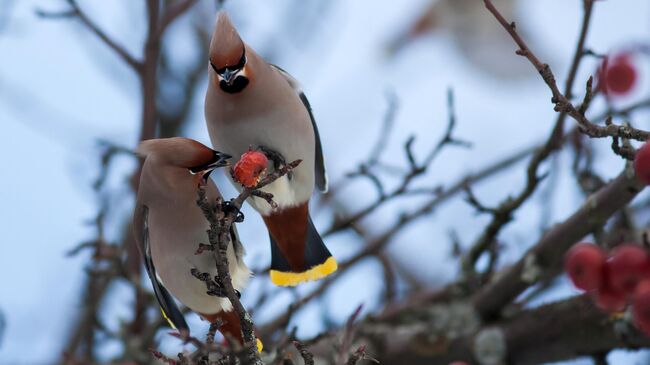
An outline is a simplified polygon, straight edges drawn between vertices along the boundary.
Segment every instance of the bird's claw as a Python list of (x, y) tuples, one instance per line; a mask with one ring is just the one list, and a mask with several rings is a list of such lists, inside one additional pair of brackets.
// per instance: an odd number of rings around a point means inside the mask
[[(215, 275), (214, 280), (208, 291), (206, 292), (208, 295), (215, 296), (222, 298), (226, 298), (228, 296), (223, 284), (218, 275)], [(237, 297), (237, 298), (241, 298), (241, 294), (240, 291), (235, 289), (235, 293)]]
[[(266, 155), (268, 159), (272, 161), (274, 166), (274, 169), (277, 170), (282, 167), (287, 165), (286, 160), (280, 153), (265, 146), (259, 146), (258, 149)], [(288, 179), (292, 179), (293, 174), (291, 170), (287, 174)]]
[(224, 213), (228, 214), (234, 211), (236, 215), (234, 221), (236, 223), (240, 223), (244, 221), (244, 215), (239, 208), (238, 208), (234, 205), (232, 201), (225, 201), (223, 204), (223, 209)]
[(226, 294), (224, 289), (223, 288), (219, 288), (217, 289), (213, 289), (206, 292), (207, 294), (211, 296), (215, 296), (220, 298), (224, 298), (227, 297), (227, 294)]

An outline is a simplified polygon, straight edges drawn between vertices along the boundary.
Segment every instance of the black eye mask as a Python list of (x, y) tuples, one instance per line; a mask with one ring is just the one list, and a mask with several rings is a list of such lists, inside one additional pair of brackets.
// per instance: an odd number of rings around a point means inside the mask
[(210, 61), (210, 64), (214, 71), (218, 74), (223, 77), (224, 73), (226, 73), (228, 70), (234, 73), (234, 72), (241, 71), (246, 64), (247, 59), (245, 53), (245, 48), (242, 52), (242, 55), (240, 59), (237, 64), (230, 66), (226, 66), (221, 68), (217, 68), (217, 66)]

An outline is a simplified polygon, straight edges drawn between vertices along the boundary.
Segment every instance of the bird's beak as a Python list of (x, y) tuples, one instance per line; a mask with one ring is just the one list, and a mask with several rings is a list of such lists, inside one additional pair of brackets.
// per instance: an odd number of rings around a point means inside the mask
[(228, 160), (232, 158), (232, 156), (223, 152), (215, 151), (214, 150), (215, 160), (211, 165), (214, 168), (224, 167), (229, 165), (229, 161)]
[(234, 80), (237, 73), (237, 70), (231, 70), (226, 68), (224, 72), (220, 74), (220, 75), (225, 83), (226, 82), (229, 85), (231, 85)]
[(228, 160), (233, 156), (218, 151), (214, 151), (214, 156), (211, 162), (206, 164), (190, 168), (189, 169), (190, 173), (194, 174), (198, 174), (202, 173), (206, 177), (216, 168), (224, 167), (229, 165)]

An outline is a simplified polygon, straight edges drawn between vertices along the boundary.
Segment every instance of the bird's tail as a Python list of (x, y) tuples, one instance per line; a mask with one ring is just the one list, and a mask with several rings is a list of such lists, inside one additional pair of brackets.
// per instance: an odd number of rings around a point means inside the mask
[(272, 256), (270, 275), (271, 281), (277, 286), (294, 286), (303, 282), (321, 279), (337, 270), (337, 263), (323, 242), (314, 225), (309, 215), (306, 203), (297, 207), (288, 208), (277, 213), (264, 217), (265, 222), (269, 231)]
[[(241, 346), (243, 343), (243, 335), (239, 316), (235, 310), (228, 311), (223, 311), (213, 314), (201, 314), (202, 317), (212, 323), (220, 322), (219, 332), (221, 332), (225, 338), (226, 344), (233, 340), (237, 341)], [(263, 346), (261, 340), (257, 337), (256, 344), (257, 350), (261, 353)]]

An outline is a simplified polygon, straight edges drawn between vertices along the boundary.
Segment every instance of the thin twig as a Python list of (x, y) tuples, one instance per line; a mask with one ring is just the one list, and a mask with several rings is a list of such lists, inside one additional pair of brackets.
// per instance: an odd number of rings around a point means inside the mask
[(355, 352), (351, 354), (349, 358), (345, 364), (348, 365), (355, 365), (361, 360), (368, 360), (375, 363), (379, 364), (380, 362), (377, 360), (371, 357), (366, 354), (365, 345), (361, 345)]
[(614, 180), (589, 197), (582, 207), (566, 220), (549, 231), (517, 262), (480, 289), (473, 298), (474, 304), (482, 318), (489, 319), (497, 316), (504, 307), (530, 286), (534, 284), (544, 277), (551, 277), (557, 274), (561, 269), (559, 264), (564, 253), (576, 242), (597, 228), (601, 227), (614, 213), (627, 204), (639, 193), (643, 186), (628, 171), (624, 171)]
[(313, 354), (311, 354), (301, 342), (297, 341), (293, 341), (293, 343), (295, 347), (296, 348), (303, 359), (304, 363), (304, 365), (314, 365), (314, 358)]
[(141, 74), (143, 64), (126, 51), (126, 49), (118, 44), (103, 31), (79, 6), (76, 0), (67, 0), (67, 1), (71, 8), (71, 10), (60, 12), (49, 12), (42, 10), (36, 10), (37, 15), (43, 18), (50, 19), (55, 19), (76, 17), (104, 43), (110, 48), (131, 67), (137, 72)]
[(359, 262), (380, 252), (391, 240), (395, 235), (405, 229), (413, 222), (429, 213), (442, 204), (446, 202), (458, 193), (462, 192), (465, 186), (475, 183), (504, 170), (528, 156), (535, 147), (525, 149), (502, 160), (488, 166), (474, 174), (468, 174), (434, 197), (428, 202), (411, 212), (403, 215), (395, 225), (367, 243), (365, 247), (359, 252), (338, 265), (337, 275), (330, 276), (321, 282), (317, 288), (299, 300), (292, 303), (287, 311), (270, 321), (259, 330), (263, 335), (267, 336), (285, 326), (296, 312), (314, 299), (326, 292), (333, 282), (342, 277), (345, 272)]
[(159, 28), (157, 32), (157, 37), (161, 39), (163, 34), (169, 25), (178, 17), (184, 13), (192, 7), (198, 0), (177, 0), (168, 6), (160, 22)]
[[(614, 136), (641, 141), (647, 141), (650, 137), (650, 132), (645, 131), (627, 126), (612, 124), (610, 126), (602, 127), (593, 123), (583, 115), (559, 89), (556, 82), (555, 77), (549, 65), (541, 62), (531, 50), (517, 32), (514, 23), (509, 23), (502, 15), (493, 4), (491, 0), (483, 0), (486, 7), (494, 16), (502, 26), (510, 35), (519, 47), (517, 54), (526, 57), (540, 74), (542, 78), (551, 91), (552, 95), (551, 101), (555, 106), (554, 110), (558, 112), (562, 112), (566, 113), (574, 119), (579, 125), (581, 132), (593, 138), (601, 138)], [(591, 5), (586, 7), (586, 11), (590, 11)], [(595, 0), (587, 0), (590, 5)]]
[[(549, 156), (560, 148), (564, 139), (563, 134), (566, 113), (561, 112), (546, 142), (534, 155), (527, 168), (527, 181), (525, 187), (518, 195), (506, 198), (497, 208), (488, 210), (492, 215), (492, 219), (488, 225), (461, 261), (462, 270), (468, 280), (473, 280), (475, 276), (474, 266), (485, 250), (494, 245), (496, 238), (504, 226), (511, 222), (514, 212), (518, 209), (530, 198), (546, 175), (540, 175), (538, 171), (541, 165)], [(542, 64), (519, 36), (513, 23), (508, 23), (489, 0), (485, 0), (485, 5), (508, 31), (520, 48), (517, 54), (527, 57), (544, 78), (553, 91), (553, 95), (561, 95), (548, 65)], [(572, 88), (581, 61), (584, 54), (584, 46), (590, 23), (593, 5), (591, 0), (586, 0), (585, 5), (585, 12), (579, 37), (565, 88), (565, 93), (569, 94)], [(474, 198), (470, 195), (470, 202), (479, 202)], [(585, 110), (588, 103), (582, 103)]]
[(447, 126), (444, 134), (434, 146), (422, 163), (418, 163), (417, 159), (413, 151), (413, 145), (415, 141), (415, 136), (409, 137), (404, 144), (404, 152), (409, 166), (409, 170), (402, 178), (402, 183), (390, 192), (386, 194), (383, 184), (374, 172), (370, 171), (372, 166), (378, 164), (378, 159), (377, 155), (371, 155), (370, 162), (360, 165), (357, 171), (348, 175), (349, 177), (362, 176), (368, 177), (374, 184), (378, 192), (378, 198), (372, 203), (351, 216), (343, 219), (336, 220), (329, 229), (324, 232), (325, 237), (326, 236), (350, 227), (373, 212), (382, 205), (399, 197), (410, 195), (414, 192), (409, 189), (411, 184), (415, 179), (424, 175), (443, 148), (449, 145), (455, 145), (465, 147), (470, 147), (470, 143), (459, 139), (453, 136), (456, 124), (454, 109), (453, 93), (450, 88), (448, 92), (448, 100), (449, 116)]
[(231, 243), (231, 228), (234, 223), (239, 220), (239, 211), (244, 201), (251, 196), (260, 196), (255, 192), (288, 173), (300, 164), (301, 160), (296, 160), (275, 170), (270, 174), (266, 175), (253, 189), (246, 188), (235, 198), (231, 200), (228, 208), (224, 205), (222, 200), (217, 200), (215, 204), (211, 204), (208, 200), (205, 188), (206, 180), (199, 184), (197, 204), (210, 224), (208, 236), (217, 270), (217, 276), (213, 280), (209, 274), (203, 273), (193, 270), (192, 274), (206, 284), (210, 295), (226, 296), (239, 316), (245, 348), (244, 354), (246, 363), (257, 364), (262, 364), (256, 348), (256, 340), (252, 318), (241, 303), (231, 280), (226, 252), (228, 247)]

